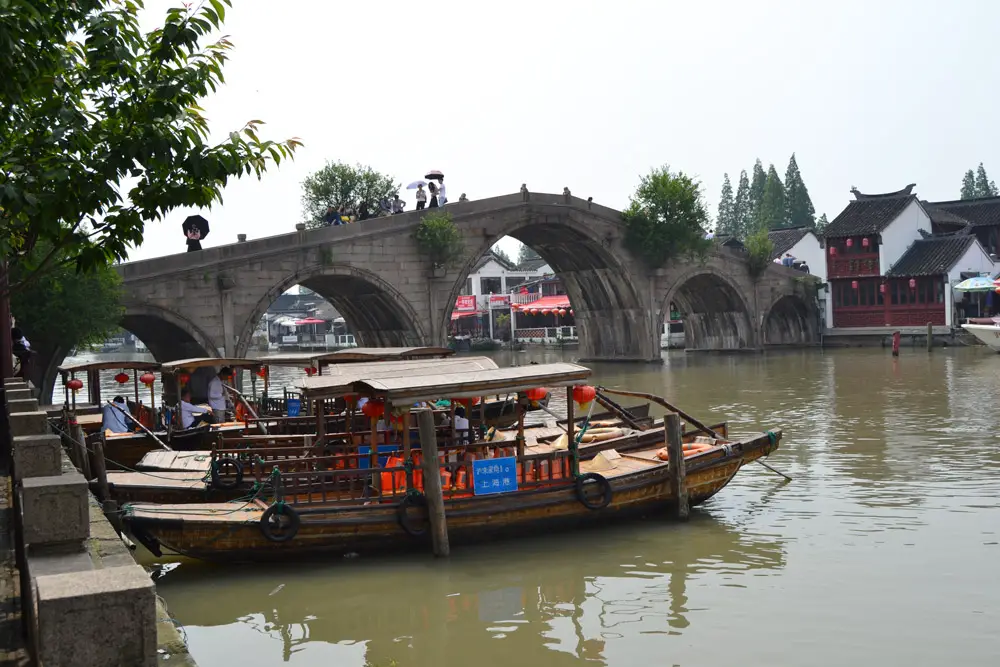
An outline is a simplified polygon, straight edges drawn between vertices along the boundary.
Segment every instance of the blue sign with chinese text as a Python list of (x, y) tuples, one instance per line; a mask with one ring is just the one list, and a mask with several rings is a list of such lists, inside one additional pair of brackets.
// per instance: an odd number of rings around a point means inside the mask
[(517, 463), (515, 457), (506, 457), (473, 461), (473, 473), (474, 495), (484, 495), (516, 491), (518, 487), (517, 480)]

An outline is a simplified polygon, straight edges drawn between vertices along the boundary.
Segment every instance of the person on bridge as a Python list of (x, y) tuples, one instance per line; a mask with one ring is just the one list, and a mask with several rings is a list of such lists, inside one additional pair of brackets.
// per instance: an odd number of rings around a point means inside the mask
[(209, 424), (213, 423), (212, 411), (211, 408), (202, 408), (191, 403), (191, 393), (190, 389), (185, 387), (181, 393), (180, 410), (181, 424), (183, 429), (193, 428), (203, 423)]
[(428, 189), (430, 196), (430, 201), (427, 208), (433, 208), (438, 207), (439, 203), (438, 194), (438, 187), (432, 180), (428, 184)]
[(426, 207), (427, 201), (427, 193), (424, 189), (423, 183), (418, 185), (415, 195), (416, 199), (416, 210), (422, 210)]
[(438, 201), (440, 206), (444, 206), (447, 202), (446, 189), (445, 185), (443, 182), (443, 176), (438, 177)]
[(398, 193), (395, 193), (391, 202), (392, 214), (401, 214), (404, 212), (405, 202), (400, 198)]

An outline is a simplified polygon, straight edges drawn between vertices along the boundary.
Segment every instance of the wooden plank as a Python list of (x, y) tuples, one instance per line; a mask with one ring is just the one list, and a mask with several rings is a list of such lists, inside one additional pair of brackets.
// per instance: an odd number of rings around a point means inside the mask
[(427, 500), (427, 508), (432, 536), (432, 548), (435, 556), (444, 557), (450, 555), (450, 549), (439, 464), (436, 431), (432, 411), (423, 410), (418, 413), (418, 424), (423, 457), (422, 461), (425, 496)]
[(163, 451), (159, 450), (146, 453), (135, 467), (139, 470), (152, 471), (177, 471), (203, 474), (209, 470), (211, 465), (211, 451)]
[(680, 416), (676, 413), (668, 413), (664, 419), (666, 434), (666, 439), (669, 458), (669, 475), (672, 493), (675, 500), (677, 517), (682, 520), (687, 520), (689, 513), (688, 497), (685, 479), (686, 474), (680, 423)]

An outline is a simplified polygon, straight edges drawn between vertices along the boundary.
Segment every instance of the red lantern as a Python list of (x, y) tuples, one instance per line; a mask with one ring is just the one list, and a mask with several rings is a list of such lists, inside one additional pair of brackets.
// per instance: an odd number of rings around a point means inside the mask
[(539, 402), (543, 400), (547, 397), (548, 393), (544, 388), (534, 388), (526, 391), (525, 393), (528, 400), (534, 403)]
[(354, 406), (357, 401), (357, 396), (353, 394), (348, 394), (343, 397), (346, 405), (349, 406)]
[(129, 380), (129, 375), (123, 371), (114, 376), (114, 380), (119, 384), (126, 384)]
[(382, 416), (385, 410), (385, 405), (383, 399), (372, 399), (367, 401), (362, 408), (362, 413), (371, 419), (376, 419)]
[(311, 366), (312, 367), (308, 367), (304, 368), (305, 373), (310, 377), (311, 377), (318, 372), (316, 368)]
[(580, 385), (573, 388), (572, 394), (574, 402), (581, 404), (592, 402), (596, 396), (596, 391), (595, 387), (587, 385)]
[(558, 312), (559, 316), (566, 316), (567, 312), (567, 310), (565, 309), (559, 309)]
[(832, 256), (836, 256), (837, 252), (835, 247), (831, 246), (829, 249), (829, 255)]
[(541, 312), (543, 315), (547, 315), (552, 313), (552, 310), (550, 309), (542, 309)]
[(851, 282), (851, 287), (856, 290), (859, 288), (859, 284), (857, 280)]
[(66, 387), (74, 392), (74, 393), (78, 391), (83, 388), (83, 382), (79, 379), (73, 378), (66, 381)]
[(870, 243), (869, 239), (866, 237), (862, 239), (862, 246), (866, 248), (869, 247)]
[(147, 386), (152, 386), (155, 381), (155, 378), (154, 374), (150, 372), (146, 372), (139, 377), (139, 381), (143, 384)]
[(533, 308), (529, 310), (532, 315), (536, 315), (540, 313), (539, 309), (536, 308)]
[(917, 285), (917, 282), (914, 277), (909, 280), (909, 286), (911, 290), (915, 289)]
[(265, 378), (268, 374), (268, 367), (266, 366), (263, 366), (255, 372), (258, 377)]
[(879, 289), (880, 293), (884, 294), (886, 291), (886, 284), (882, 283), (884, 284), (880, 284)]
[(186, 373), (182, 373), (178, 375), (178, 381), (181, 386), (186, 385), (190, 379), (190, 375)]
[(848, 238), (846, 242), (846, 247), (850, 248), (851, 247), (853, 246), (853, 239), (849, 238)]

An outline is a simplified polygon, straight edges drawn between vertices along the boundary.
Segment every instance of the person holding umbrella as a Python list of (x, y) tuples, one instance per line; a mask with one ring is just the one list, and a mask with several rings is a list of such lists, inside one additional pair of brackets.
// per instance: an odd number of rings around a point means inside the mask
[(182, 224), (182, 230), (187, 239), (187, 251), (190, 252), (203, 249), (199, 241), (208, 235), (209, 231), (209, 225), (206, 219), (199, 215), (191, 215)]
[(438, 190), (436, 185), (432, 180), (428, 184), (428, 189), (430, 196), (430, 201), (427, 208), (434, 208), (438, 207)]
[[(442, 172), (438, 170), (431, 170), (424, 176), (430, 182), (428, 186), (432, 195), (430, 207), (443, 206), (447, 201), (445, 187), (443, 181), (444, 176)], [(437, 185), (434, 184), (434, 180), (438, 181)]]

